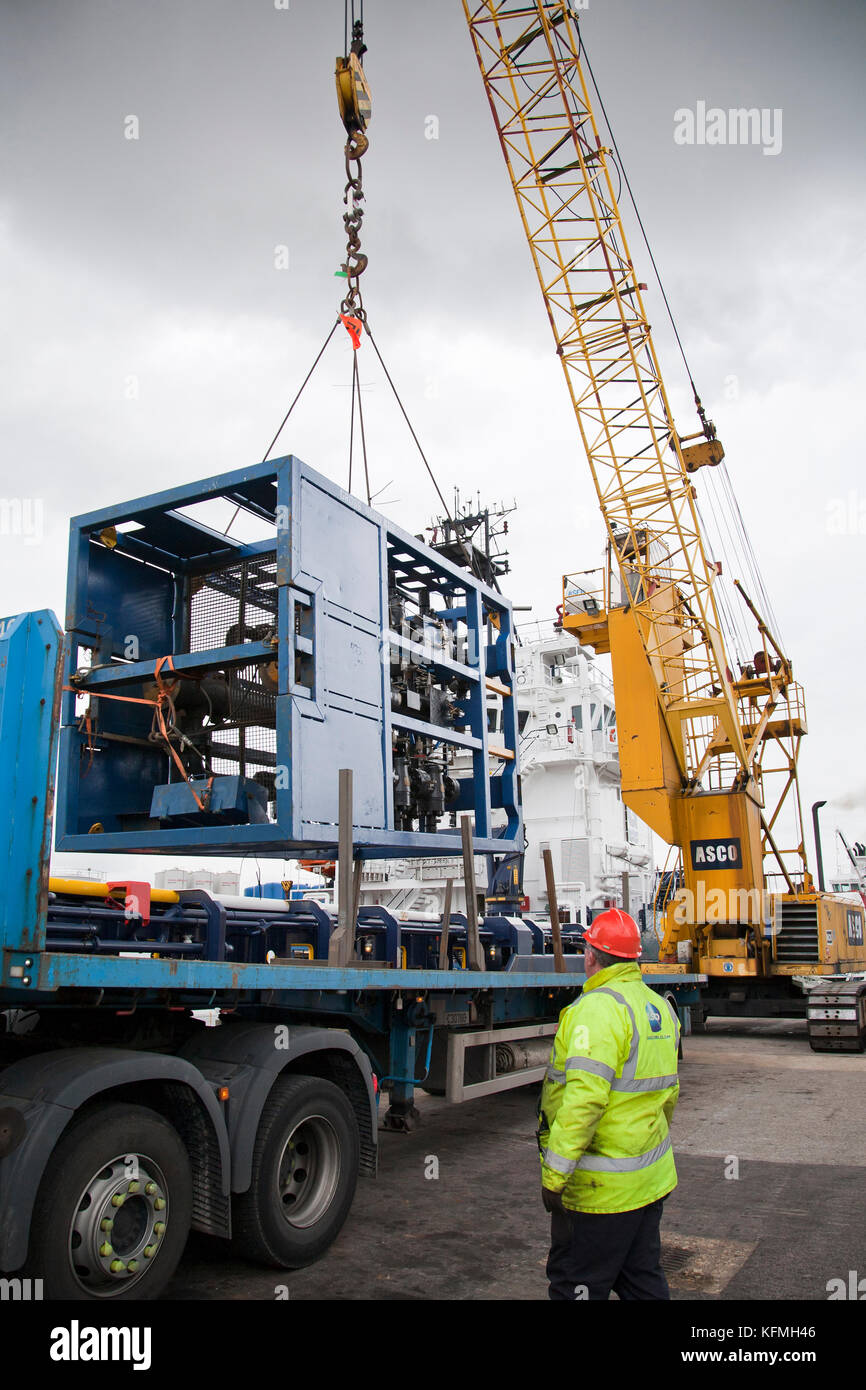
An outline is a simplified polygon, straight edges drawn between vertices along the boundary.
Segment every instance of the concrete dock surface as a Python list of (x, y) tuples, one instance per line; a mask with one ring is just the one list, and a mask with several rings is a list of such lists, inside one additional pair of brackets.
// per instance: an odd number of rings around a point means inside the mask
[[(707, 1033), (686, 1038), (680, 1070), (681, 1096), (672, 1131), (680, 1184), (665, 1204), (663, 1261), (674, 1300), (826, 1300), (834, 1279), (866, 1278), (866, 1055), (812, 1054), (803, 1023), (712, 1020)], [(194, 1235), (166, 1299), (251, 1300), (545, 1300), (548, 1220), (541, 1203), (535, 1125), (538, 1084), (456, 1106), (418, 1092), (420, 1124), (408, 1135), (380, 1132), (379, 1178), (360, 1180), (351, 1215), (333, 1246), (315, 1266), (292, 1272), (264, 1269), (236, 1259), (225, 1243)]]

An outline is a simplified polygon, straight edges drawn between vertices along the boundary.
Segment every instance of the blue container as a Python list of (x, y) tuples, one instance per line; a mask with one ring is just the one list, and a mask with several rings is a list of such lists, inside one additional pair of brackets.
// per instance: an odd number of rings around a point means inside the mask
[[(71, 522), (65, 682), (77, 691), (63, 696), (57, 807), (57, 849), (65, 851), (160, 851), (175, 854), (333, 855), (337, 846), (339, 769), (354, 772), (353, 836), (356, 853), (368, 855), (453, 854), (460, 849), (459, 815), (472, 813), (477, 853), (521, 848), (511, 605), (499, 594), (296, 459), (288, 457), (75, 518)], [(196, 504), (222, 498), (256, 518), (263, 537), (246, 544), (209, 527), (196, 514)], [(502, 732), (490, 748), (486, 704), (491, 688), (503, 705)], [(449, 760), (455, 750), (468, 751), (472, 771), (457, 773)]]

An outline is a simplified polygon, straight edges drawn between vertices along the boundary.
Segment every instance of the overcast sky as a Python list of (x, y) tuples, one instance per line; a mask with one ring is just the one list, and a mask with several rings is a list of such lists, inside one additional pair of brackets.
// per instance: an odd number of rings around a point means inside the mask
[[(333, 60), (342, 49), (343, 5), (337, 0), (169, 0), (1, 0), (2, 479), (0, 498), (25, 500), (23, 535), (5, 521), (0, 550), (3, 612), (64, 605), (68, 516), (259, 460), (332, 322), (343, 282), (333, 277), (344, 255), (342, 127), (336, 113)], [(801, 763), (804, 808), (822, 796), (827, 869), (835, 868), (834, 827), (866, 839), (863, 713), (866, 486), (862, 481), (864, 370), (864, 83), (866, 5), (855, 0), (590, 0), (581, 29), (700, 390), (724, 440), (732, 477), (811, 716)], [(371, 261), (362, 283), (370, 322), (443, 490), (516, 501), (508, 594), (543, 619), (555, 612), (562, 573), (599, 562), (601, 518), (458, 0), (366, 0), (366, 69), (373, 95), (363, 246)], [(436, 514), (436, 499), (369, 348), (362, 356), (372, 483), (392, 519), (417, 532)], [(280, 444), (345, 486), (351, 348), (340, 333)], [(781, 150), (675, 143), (675, 112), (698, 105), (781, 110)], [(680, 429), (695, 427), (644, 249), (631, 235)], [(288, 269), (274, 268), (278, 246), (288, 246)], [(139, 139), (124, 138), (134, 115)]]

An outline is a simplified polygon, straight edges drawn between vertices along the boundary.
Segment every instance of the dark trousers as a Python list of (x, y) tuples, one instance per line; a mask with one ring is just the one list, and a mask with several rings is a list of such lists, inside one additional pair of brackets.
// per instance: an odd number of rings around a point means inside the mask
[(619, 1213), (552, 1212), (551, 1217), (551, 1247), (547, 1265), (550, 1299), (558, 1301), (607, 1300), (612, 1288), (621, 1300), (669, 1300), (670, 1296), (668, 1285), (660, 1264), (660, 1227), (663, 1199), (632, 1211)]

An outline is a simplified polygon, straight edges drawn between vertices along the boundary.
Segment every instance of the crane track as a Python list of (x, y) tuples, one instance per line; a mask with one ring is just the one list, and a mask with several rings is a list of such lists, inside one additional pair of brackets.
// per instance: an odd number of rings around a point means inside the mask
[(866, 979), (831, 980), (815, 987), (809, 994), (807, 1016), (809, 1041), (812, 1050), (819, 1052), (863, 1052), (866, 1048)]

